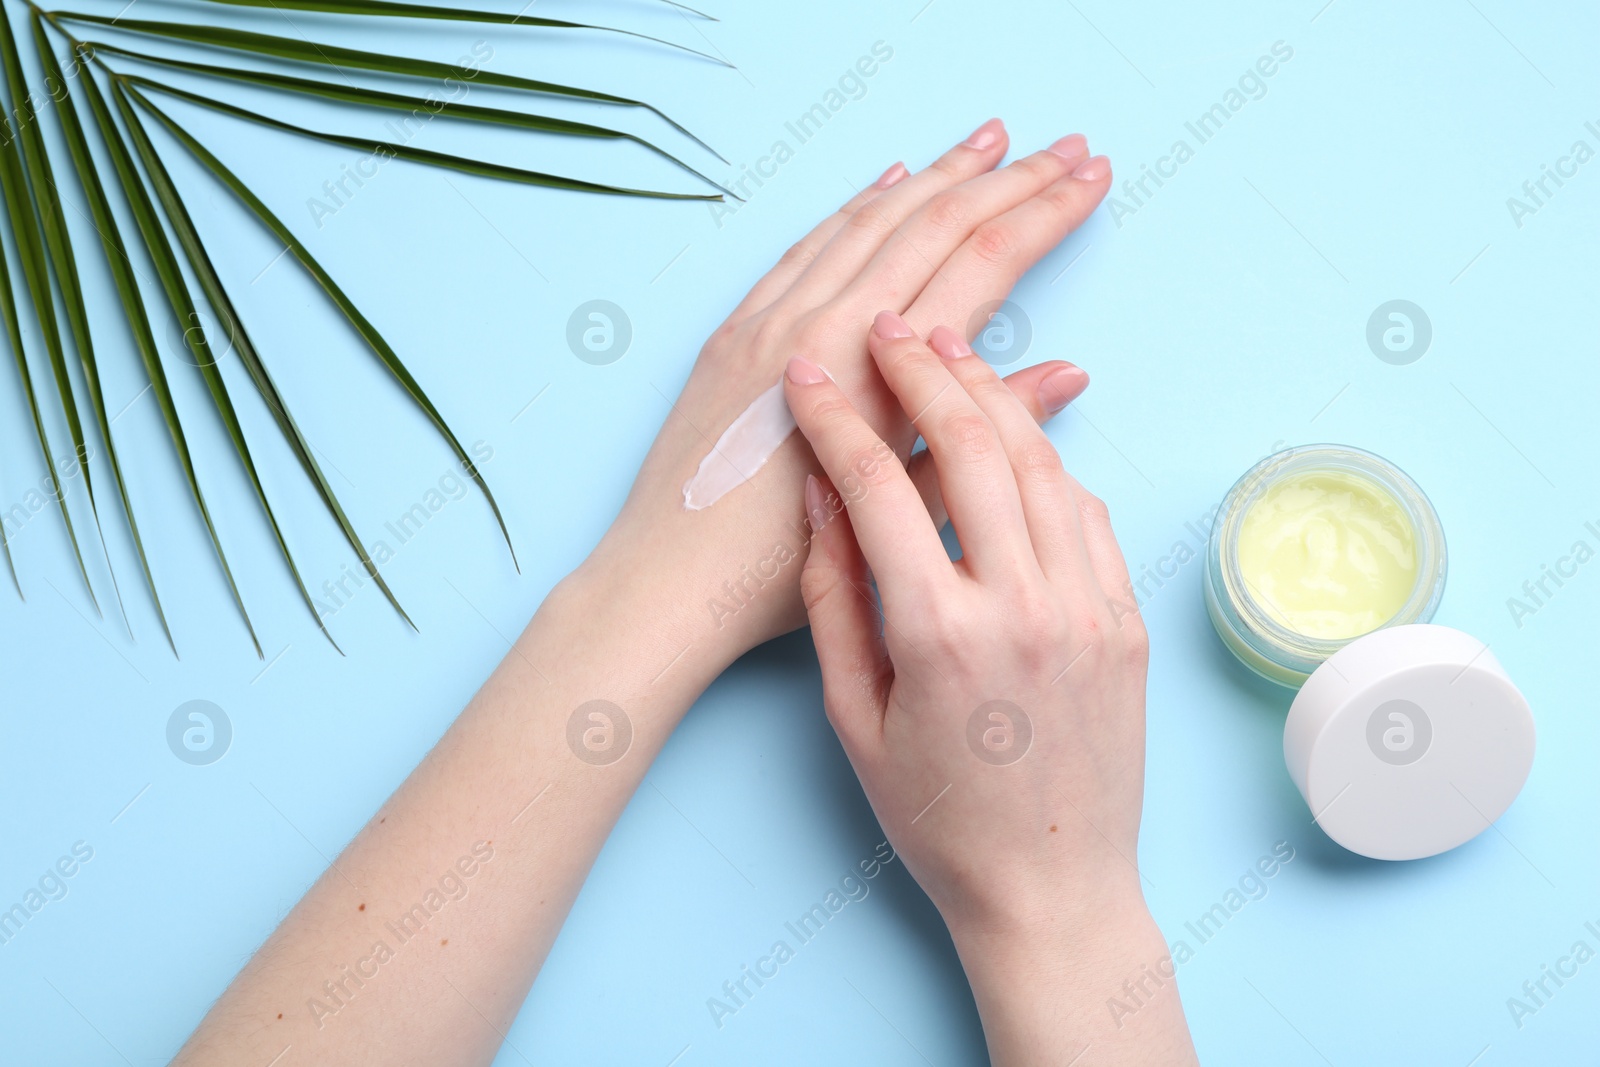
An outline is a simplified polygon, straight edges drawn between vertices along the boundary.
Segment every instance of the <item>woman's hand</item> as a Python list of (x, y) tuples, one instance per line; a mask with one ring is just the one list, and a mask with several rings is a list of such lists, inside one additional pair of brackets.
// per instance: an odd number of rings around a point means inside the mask
[[(979, 307), (1005, 297), (1021, 275), (1079, 225), (1100, 202), (1110, 186), (1110, 166), (1103, 156), (1090, 158), (1085, 138), (1074, 134), (996, 170), (1010, 143), (1002, 123), (992, 119), (925, 169), (911, 174), (898, 163), (792, 247), (709, 339), (646, 460), (620, 517), (581, 574), (602, 586), (637, 586), (640, 559), (649, 561), (652, 582), (667, 574), (677, 583), (669, 599), (683, 606), (670, 655), (686, 644), (715, 649), (724, 663), (766, 639), (805, 624), (798, 588), (805, 543), (798, 501), (814, 460), (798, 435), (782, 446), (753, 478), (704, 511), (685, 511), (681, 490), (721, 434), (754, 398), (777, 383), (790, 356), (803, 351), (823, 360), (869, 424), (904, 459), (916, 436), (869, 362), (861, 337), (876, 310), (890, 306), (921, 331), (941, 324), (965, 336)], [(1088, 377), (1072, 365), (1054, 361), (1017, 372), (1006, 381), (1031, 417), (1043, 420), (1080, 394)], [(932, 511), (941, 515), (932, 475), (917, 464), (912, 476), (930, 492)]]
[[(940, 325), (925, 344), (900, 315), (883, 311), (872, 326), (868, 348), (886, 384), (924, 440), (963, 555), (951, 563), (917, 490), (870, 423), (816, 361), (794, 357), (785, 372), (788, 403), (833, 486), (809, 479), (804, 497), (816, 534), (800, 580), (822, 669), (827, 712), (891, 842), (946, 919), (971, 979), (996, 1063), (1188, 1062), (1193, 1056), (1161, 939), (1146, 911), (1135, 864), (1143, 787), (1146, 638), (1140, 617), (1112, 611), (1128, 575), (1104, 505), (1071, 477), (1028, 411), (956, 332)], [(1131, 1020), (1108, 1013), (1106, 1003), (1151, 968), (1169, 977)]]

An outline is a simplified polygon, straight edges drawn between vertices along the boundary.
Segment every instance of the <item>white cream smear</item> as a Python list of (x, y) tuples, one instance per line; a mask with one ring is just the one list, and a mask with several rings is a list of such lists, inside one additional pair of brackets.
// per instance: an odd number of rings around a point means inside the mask
[(780, 381), (759, 395), (731, 424), (700, 463), (696, 473), (683, 487), (685, 510), (696, 511), (709, 507), (731, 490), (753, 477), (798, 426), (784, 397), (784, 382)]

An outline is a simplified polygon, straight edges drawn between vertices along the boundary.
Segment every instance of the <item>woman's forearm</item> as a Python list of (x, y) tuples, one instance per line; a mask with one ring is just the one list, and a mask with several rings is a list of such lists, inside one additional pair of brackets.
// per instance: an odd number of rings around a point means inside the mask
[[(712, 643), (684, 607), (689, 598), (663, 584), (664, 567), (637, 574), (590, 564), (554, 589), (508, 655), (452, 727), (285, 919), (214, 1007), (174, 1062), (185, 1065), (259, 1063), (487, 1064), (491, 1062), (612, 826), (681, 715), (723, 667), (729, 651)], [(579, 721), (569, 745), (569, 719), (583, 706)]]

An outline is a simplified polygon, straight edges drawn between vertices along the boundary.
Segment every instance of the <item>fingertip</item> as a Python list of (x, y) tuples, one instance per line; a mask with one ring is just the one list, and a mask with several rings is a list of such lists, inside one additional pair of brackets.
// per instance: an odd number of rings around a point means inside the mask
[(1089, 375), (1082, 368), (1070, 363), (1063, 363), (1059, 368), (1046, 375), (1037, 386), (1037, 394), (1040, 405), (1047, 415), (1055, 415), (1083, 394), (1089, 383)]
[(973, 355), (974, 351), (965, 339), (958, 333), (949, 327), (941, 324), (935, 327), (929, 335), (928, 344), (942, 359), (949, 360), (959, 359)]
[(1088, 155), (1088, 143), (1086, 137), (1080, 133), (1074, 133), (1058, 139), (1044, 150), (1070, 162), (1075, 162)]
[(828, 376), (825, 370), (817, 364), (802, 357), (796, 356), (791, 358), (786, 366), (785, 375), (788, 382), (795, 385), (815, 385), (827, 380)]
[(905, 321), (901, 315), (893, 311), (885, 310), (880, 312), (875, 316), (872, 331), (873, 335), (879, 339), (888, 340), (903, 339), (915, 336), (914, 332)]
[(1111, 172), (1111, 164), (1109, 158), (1103, 155), (1098, 155), (1089, 158), (1075, 168), (1072, 173), (1072, 177), (1082, 181), (1091, 182), (1097, 182), (1109, 179)]
[(807, 474), (804, 492), (805, 509), (813, 531), (820, 531), (827, 523), (828, 514), (825, 504), (825, 492), (819, 479), (813, 474)]
[(1000, 118), (996, 117), (987, 121), (980, 126), (963, 142), (966, 147), (981, 151), (992, 148), (999, 143), (1006, 135), (1006, 130), (1003, 122)]
[(873, 184), (873, 188), (881, 190), (890, 188), (908, 176), (909, 171), (903, 162), (896, 162), (886, 170), (880, 178)]

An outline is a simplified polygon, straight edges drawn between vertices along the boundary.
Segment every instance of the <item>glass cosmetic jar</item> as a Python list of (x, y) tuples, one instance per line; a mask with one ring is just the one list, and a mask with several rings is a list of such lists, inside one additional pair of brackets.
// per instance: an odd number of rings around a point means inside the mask
[(1289, 687), (1300, 687), (1320, 664), (1360, 636), (1382, 628), (1430, 622), (1439, 604), (1446, 580), (1446, 542), (1436, 511), (1416, 483), (1397, 467), (1372, 453), (1344, 446), (1310, 445), (1284, 450), (1262, 460), (1235, 483), (1218, 511), (1207, 552), (1204, 594), (1209, 616), (1225, 644), (1241, 662), (1263, 677)]

